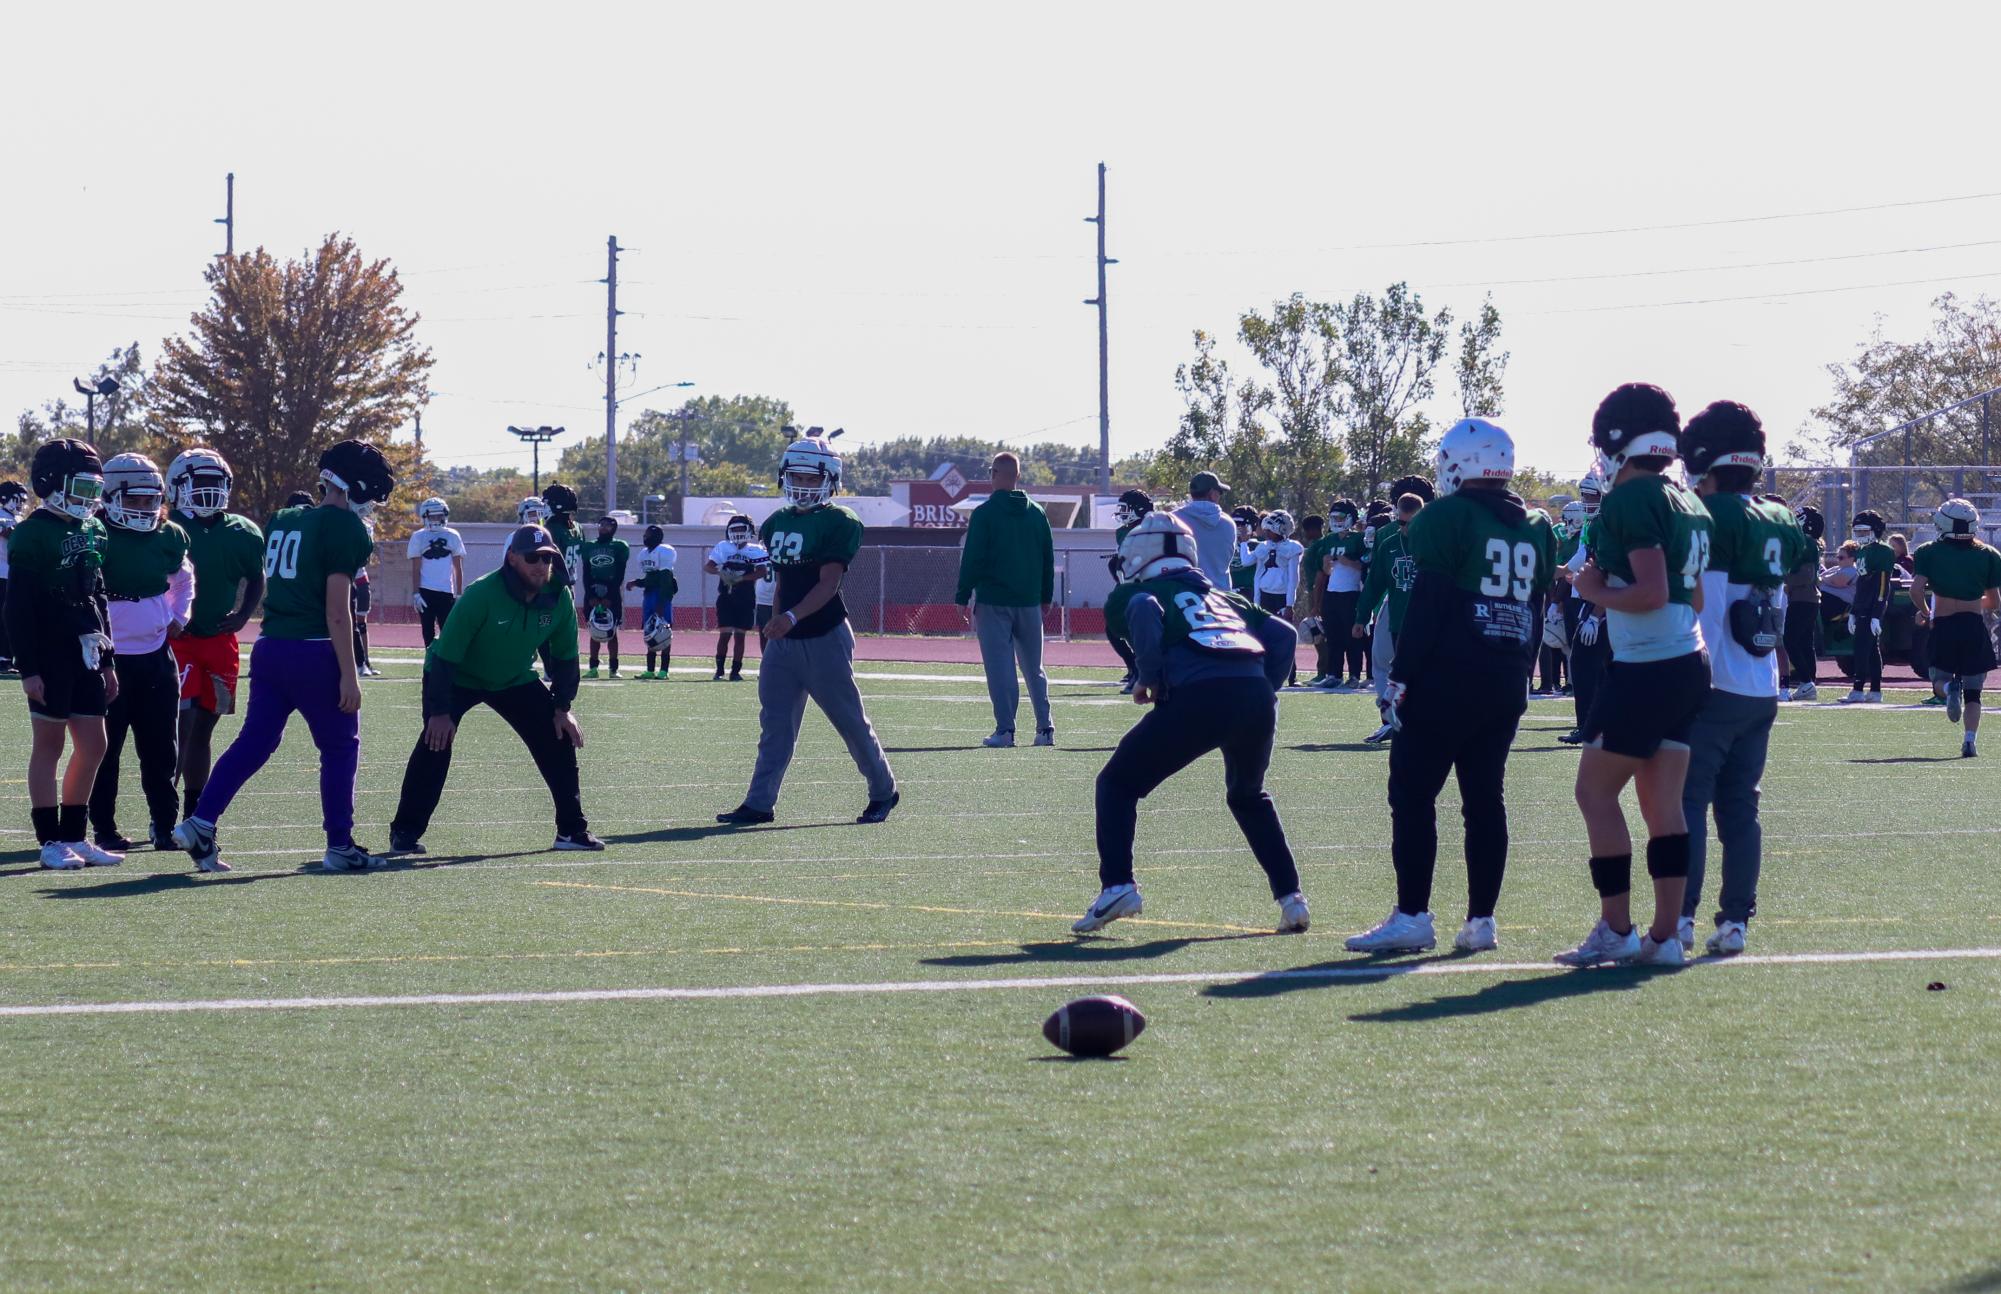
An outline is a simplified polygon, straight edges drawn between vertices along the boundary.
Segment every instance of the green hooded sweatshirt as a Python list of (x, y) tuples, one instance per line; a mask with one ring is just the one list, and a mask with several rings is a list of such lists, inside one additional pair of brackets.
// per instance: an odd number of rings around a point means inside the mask
[(998, 491), (972, 511), (962, 554), (956, 602), (963, 607), (975, 596), (984, 605), (1018, 607), (1038, 606), (1053, 602), (1054, 586), (1053, 542), (1049, 522), (1042, 508), (1018, 490)]

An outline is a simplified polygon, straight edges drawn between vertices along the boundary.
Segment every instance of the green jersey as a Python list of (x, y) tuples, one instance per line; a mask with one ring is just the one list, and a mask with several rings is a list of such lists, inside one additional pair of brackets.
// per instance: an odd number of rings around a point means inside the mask
[(1712, 526), (1707, 509), (1693, 493), (1658, 473), (1643, 473), (1608, 491), (1594, 520), (1593, 553), (1611, 588), (1627, 587), (1635, 581), (1631, 554), (1650, 549), (1662, 550), (1666, 563), (1667, 603), (1650, 612), (1623, 612), (1607, 608), (1607, 627), (1615, 660), (1633, 663), (1670, 659), (1700, 650), (1703, 645), (1694, 602), (1709, 560)]
[(1150, 596), (1162, 607), (1162, 653), (1184, 644), (1203, 652), (1220, 655), (1263, 656), (1265, 649), (1254, 628), (1271, 617), (1240, 593), (1213, 588), (1201, 593), (1184, 581), (1169, 579), (1146, 580), (1134, 586), (1137, 592)]
[(1256, 562), (1256, 542), (1240, 540), (1234, 542), (1229, 570), (1230, 587), (1235, 591), (1248, 596), (1255, 588)]
[(577, 618), (573, 600), (552, 584), (525, 604), (516, 593), (517, 582), (505, 576), (505, 566), (468, 584), (426, 654), (426, 670), (441, 662), (453, 666), (453, 684), (476, 691), (499, 691), (537, 681), (537, 655), (546, 643), (553, 661), (577, 660)]
[[(791, 505), (772, 514), (760, 528), (760, 538), (770, 555), (777, 586), (774, 614), (786, 613), (801, 603), (819, 582), (823, 567), (835, 563), (845, 571), (860, 548), (865, 528), (852, 510), (837, 505), (823, 505), (806, 510)], [(811, 638), (828, 633), (848, 618), (844, 603), (839, 592), (817, 612), (798, 620), (790, 635)]]
[(582, 584), (581, 556), (579, 551), (585, 540), (573, 517), (568, 517), (559, 522), (553, 519), (545, 526), (563, 557), (556, 574), (560, 576), (565, 585)]
[(1895, 550), (1886, 543), (1879, 540), (1862, 546), (1857, 557), (1858, 574), (1854, 585), (1856, 593), (1853, 605), (1857, 616), (1880, 617), (1888, 608), (1894, 591), (1897, 566)]
[(1781, 587), (1786, 577), (1811, 551), (1810, 543), (1789, 509), (1777, 503), (1749, 496), (1718, 491), (1701, 497), (1712, 521), (1709, 555), (1709, 570), (1723, 574), (1728, 584), (1750, 586), (1769, 592)]
[(158, 529), (147, 533), (110, 526), (104, 555), (103, 576), (107, 597), (124, 601), (138, 601), (163, 595), (167, 592), (171, 578), (180, 570), (189, 552), (189, 537), (180, 526), (171, 521), (163, 521)]
[(1556, 554), (1556, 565), (1561, 566), (1567, 564), (1574, 556), (1583, 543), (1583, 527), (1574, 528), (1564, 527), (1558, 540)]
[(374, 546), (360, 517), (347, 508), (326, 506), (284, 508), (273, 517), (266, 528), (264, 569), (267, 583), (261, 634), (280, 639), (317, 640), (330, 638), (326, 614), (326, 584), (333, 576), (351, 577), (372, 558)]
[(1118, 585), (1111, 591), (1104, 606), (1106, 632), (1108, 637), (1125, 640), (1131, 636), (1126, 616), (1128, 604), (1141, 586), (1130, 581)]
[(82, 664), (75, 639), (82, 633), (108, 632), (101, 570), (107, 543), (106, 526), (95, 517), (81, 522), (46, 509), (37, 509), (13, 528), (7, 540), (10, 571), (5, 613), (15, 664), (24, 677)]
[(585, 540), (578, 545), (578, 562), (585, 588), (593, 596), (617, 597), (625, 582), (625, 576), (630, 558), (630, 546), (624, 541), (614, 538), (610, 540)]
[[(1456, 588), (1459, 626), (1441, 625), (1431, 649), (1453, 659), (1472, 656), (1475, 649), (1505, 658), (1512, 667), (1527, 671), (1531, 646), (1540, 641), (1541, 628), (1530, 604), (1551, 580), (1554, 545), (1546, 516), (1528, 513), (1513, 495), (1492, 491), (1463, 491), (1439, 499), (1423, 507), (1405, 530), (1402, 546), (1419, 573), (1440, 576)], [(1385, 542), (1379, 534), (1378, 554)]]
[(225, 513), (209, 518), (197, 518), (175, 510), (169, 517), (185, 531), (195, 575), (195, 595), (187, 634), (205, 637), (218, 633), (220, 621), (235, 608), (240, 583), (262, 572), (265, 558), (265, 538), (260, 528), (246, 517)]
[(1941, 597), (1975, 602), (1984, 597), (1987, 591), (2001, 586), (2001, 551), (1976, 539), (1972, 541), (1939, 539), (1920, 546), (1913, 554), (1915, 574), (1926, 579), (1932, 593)]
[[(1354, 625), (1366, 626), (1386, 603), (1390, 631), (1393, 636), (1401, 632), (1410, 593), (1416, 582), (1418, 565), (1407, 549), (1408, 527), (1403, 523), (1394, 523), (1378, 528), (1367, 571), (1367, 579), (1357, 608)], [(1329, 635), (1338, 633), (1345, 626), (1325, 626)]]

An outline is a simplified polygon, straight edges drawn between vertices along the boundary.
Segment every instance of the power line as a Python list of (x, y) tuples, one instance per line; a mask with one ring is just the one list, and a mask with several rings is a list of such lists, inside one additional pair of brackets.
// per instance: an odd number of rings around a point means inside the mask
[(2001, 239), (1961, 243), (1768, 261), (1592, 274), (1504, 280), (1448, 282), (1428, 285), (1434, 288), (1492, 287), (1568, 283), (1779, 267), (1860, 260), (1994, 246), (2001, 245)]
[(1915, 279), (1735, 296), (1688, 299), (1683, 300), (1522, 312), (1529, 315), (1542, 315), (1610, 312), (1628, 310), (1658, 309), (1684, 306), (1764, 301), (1900, 287), (1951, 284), (2001, 277), (2001, 269), (1997, 271), (1921, 279)]

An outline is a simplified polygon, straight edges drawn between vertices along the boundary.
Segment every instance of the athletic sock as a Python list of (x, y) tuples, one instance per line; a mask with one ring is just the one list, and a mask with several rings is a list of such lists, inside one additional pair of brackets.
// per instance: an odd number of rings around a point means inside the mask
[(732, 674), (740, 674), (745, 650), (745, 637), (737, 637), (735, 641), (733, 663), (731, 669)]
[(646, 668), (647, 672), (654, 672), (656, 667), (657, 650), (649, 650), (647, 654), (647, 663)]
[(66, 843), (77, 843), (86, 839), (88, 806), (84, 804), (62, 804), (59, 809), (58, 830), (57, 840)]
[(724, 673), (728, 643), (727, 635), (722, 639), (717, 646), (715, 656), (715, 673), (719, 676)]
[(38, 844), (46, 844), (59, 840), (59, 810), (56, 806), (31, 807), (31, 819)]

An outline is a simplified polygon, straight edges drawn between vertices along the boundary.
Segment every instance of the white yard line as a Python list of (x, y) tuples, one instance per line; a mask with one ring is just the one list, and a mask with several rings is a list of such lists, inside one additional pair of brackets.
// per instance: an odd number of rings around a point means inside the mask
[[(763, 985), (277, 998), (254, 998), (0, 1005), (0, 1017), (202, 1013), (316, 1009), (581, 1003), (634, 1001), (786, 998), (905, 993), (945, 993), (999, 990), (1098, 988), (1183, 984), (1368, 980), (1414, 975), (1507, 974), (1537, 972), (1565, 974), (1546, 962), (1491, 962), (1467, 961), (1332, 966), (1273, 971), (1234, 971), (945, 980), (904, 980)], [(2001, 947), (1750, 955), (1695, 961), (1689, 968), (1748, 967), (2001, 959)]]

